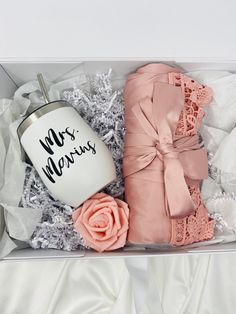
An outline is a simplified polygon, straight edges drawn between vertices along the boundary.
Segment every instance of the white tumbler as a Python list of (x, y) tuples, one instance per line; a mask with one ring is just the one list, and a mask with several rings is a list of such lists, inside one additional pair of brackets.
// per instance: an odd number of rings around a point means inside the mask
[(22, 145), (24, 149), (41, 178), (44, 183), (53, 196), (66, 204), (76, 207), (80, 205), (87, 199), (116, 179), (116, 175), (115, 168), (111, 153), (106, 146), (98, 137), (90, 127), (81, 117), (75, 109), (66, 101), (59, 100), (59, 101), (50, 102), (32, 112), (29, 116), (25, 118), (19, 126), (17, 131)]

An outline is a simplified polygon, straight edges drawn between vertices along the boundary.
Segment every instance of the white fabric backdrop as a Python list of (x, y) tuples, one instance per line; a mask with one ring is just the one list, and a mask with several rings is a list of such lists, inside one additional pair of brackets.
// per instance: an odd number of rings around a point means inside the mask
[[(135, 308), (133, 282), (129, 274), (124, 259), (100, 259), (95, 260), (48, 261), (14, 262), (0, 262), (0, 314), (136, 314)], [(235, 314), (236, 303), (236, 254), (220, 254), (218, 255), (202, 255), (167, 257), (143, 258), (132, 259), (140, 270), (144, 265), (148, 264), (148, 283), (152, 282), (152, 290), (157, 296), (159, 290), (161, 309), (154, 306), (150, 302), (158, 303), (158, 300), (150, 299), (150, 290), (148, 298), (149, 302), (141, 313), (188, 314)], [(143, 283), (147, 278), (143, 278)], [(145, 293), (145, 284), (143, 292)]]

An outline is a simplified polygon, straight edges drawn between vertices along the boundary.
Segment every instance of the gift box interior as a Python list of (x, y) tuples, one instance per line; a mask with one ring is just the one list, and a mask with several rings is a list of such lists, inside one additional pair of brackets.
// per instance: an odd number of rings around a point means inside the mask
[[(181, 67), (184, 71), (207, 70), (216, 70), (236, 72), (236, 61), (226, 62), (217, 62), (191, 61), (177, 62), (158, 60), (116, 60), (114, 61), (87, 61), (62, 63), (58, 62), (54, 63), (3, 63), (0, 67), (0, 98), (12, 97), (15, 91), (19, 86), (28, 81), (35, 79), (36, 74), (40, 72), (44, 73), (47, 78), (52, 81), (59, 81), (80, 74), (82, 69), (85, 73), (92, 74), (97, 72), (106, 71), (111, 67), (117, 79), (117, 82), (122, 86), (128, 74), (134, 71), (141, 66), (151, 62), (164, 62), (168, 64)], [(232, 252), (236, 252), (236, 242), (222, 244), (220, 243), (214, 244), (214, 240), (210, 246), (203, 246), (199, 243), (183, 247), (168, 249), (164, 247), (144, 249), (140, 248), (131, 248), (127, 247), (122, 250), (111, 252), (99, 253), (89, 250), (81, 250), (69, 252), (56, 250), (34, 250), (30, 248), (25, 249), (15, 250), (2, 260), (48, 259), (67, 258), (108, 258), (112, 257), (149, 256), (157, 256), (179, 254), (204, 254)]]

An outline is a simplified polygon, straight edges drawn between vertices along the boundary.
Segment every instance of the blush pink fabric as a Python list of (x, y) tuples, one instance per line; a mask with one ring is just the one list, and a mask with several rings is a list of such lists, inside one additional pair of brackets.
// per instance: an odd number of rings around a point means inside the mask
[(125, 121), (126, 125), (125, 150), (123, 163), (125, 182), (125, 196), (130, 208), (130, 226), (128, 240), (132, 243), (171, 243), (175, 245), (181, 245), (209, 239), (213, 236), (214, 222), (208, 219), (207, 210), (201, 202), (199, 187), (200, 180), (206, 178), (208, 174), (208, 165), (206, 151), (200, 147), (197, 131), (204, 113), (200, 108), (208, 103), (212, 97), (210, 89), (183, 75), (178, 69), (162, 64), (151, 64), (139, 69), (136, 73), (129, 76), (125, 88)]
[(100, 252), (114, 250), (123, 247), (126, 242), (128, 227), (128, 220), (129, 212), (128, 205), (120, 199), (116, 199), (104, 193), (98, 193), (83, 203), (83, 205), (75, 210), (72, 217), (74, 222), (75, 229), (83, 236), (86, 245)]

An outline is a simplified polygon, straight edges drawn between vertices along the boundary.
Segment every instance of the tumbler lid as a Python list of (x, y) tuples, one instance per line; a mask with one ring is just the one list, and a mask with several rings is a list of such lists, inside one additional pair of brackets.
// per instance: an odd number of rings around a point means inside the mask
[(38, 108), (28, 115), (20, 124), (17, 129), (17, 133), (19, 137), (20, 138), (28, 127), (37, 120), (44, 115), (50, 112), (63, 107), (71, 107), (71, 106), (67, 101), (59, 100), (58, 101), (54, 101), (46, 104)]
[(42, 94), (42, 95), (45, 101), (45, 105), (42, 106), (31, 112), (20, 124), (17, 129), (17, 132), (20, 139), (21, 137), (27, 128), (38, 119), (44, 115), (52, 111), (63, 107), (67, 107), (71, 105), (67, 102), (62, 100), (52, 101), (51, 103), (49, 96), (47, 88), (42, 74), (38, 72), (37, 77), (37, 78)]

